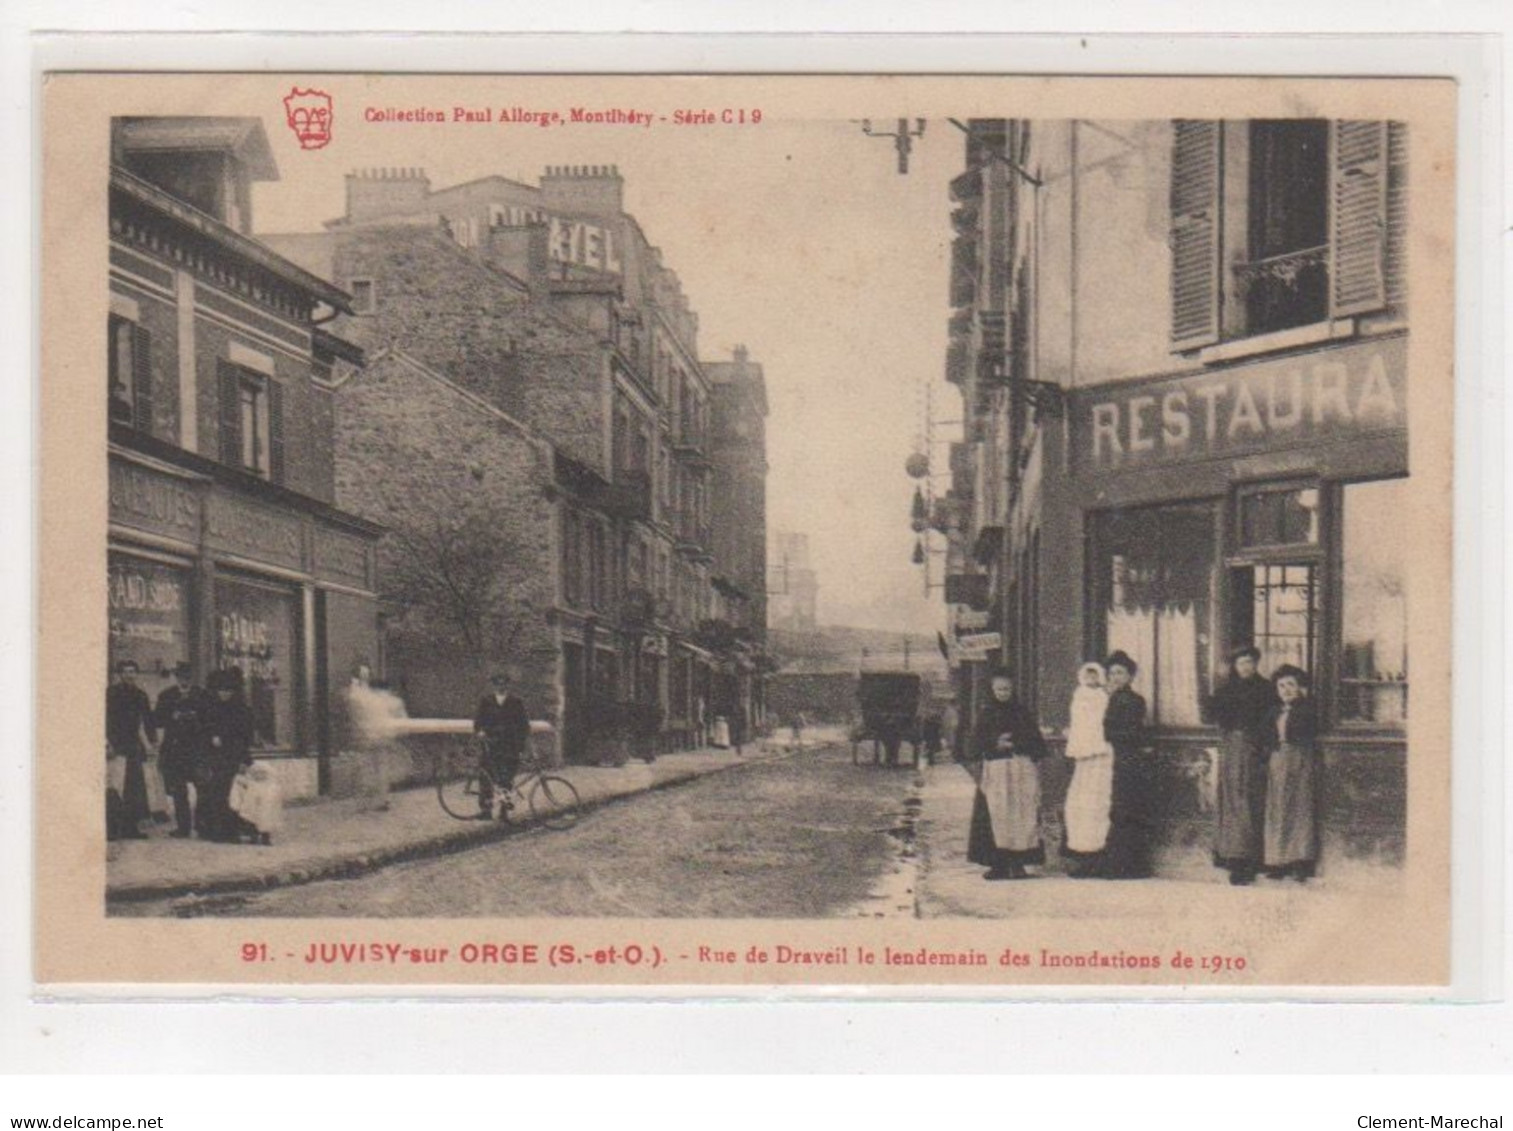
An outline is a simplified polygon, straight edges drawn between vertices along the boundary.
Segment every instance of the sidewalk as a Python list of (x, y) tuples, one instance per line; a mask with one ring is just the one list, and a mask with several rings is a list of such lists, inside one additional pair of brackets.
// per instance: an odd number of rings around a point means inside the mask
[(923, 918), (991, 918), (1033, 920), (1120, 920), (1130, 924), (1193, 919), (1251, 925), (1259, 911), (1274, 926), (1292, 923), (1321, 901), (1366, 906), (1398, 895), (1403, 875), (1398, 868), (1326, 856), (1320, 875), (1307, 885), (1262, 880), (1249, 887), (1230, 887), (1226, 873), (1212, 866), (1207, 844), (1167, 845), (1157, 850), (1154, 878), (1127, 883), (1071, 879), (1060, 870), (1054, 843), (1048, 846), (1048, 866), (1034, 869), (1035, 879), (1016, 883), (984, 883), (983, 868), (965, 860), (975, 784), (963, 767), (947, 761), (926, 771), (917, 839), (924, 866), (917, 887), (917, 914)]
[[(138, 901), (263, 889), (359, 875), (398, 862), (440, 855), (503, 839), (522, 830), (522, 822), (459, 821), (444, 813), (432, 788), (419, 788), (392, 793), (383, 798), (356, 798), (291, 806), (285, 810), (284, 826), (271, 846), (234, 845), (168, 838), (166, 826), (145, 840), (108, 843), (107, 900)], [(743, 765), (789, 755), (779, 738), (747, 746), (741, 758), (726, 749), (708, 748), (659, 756), (654, 763), (632, 762), (620, 767), (567, 766), (551, 771), (571, 780), (587, 809), (621, 798), (670, 787)]]

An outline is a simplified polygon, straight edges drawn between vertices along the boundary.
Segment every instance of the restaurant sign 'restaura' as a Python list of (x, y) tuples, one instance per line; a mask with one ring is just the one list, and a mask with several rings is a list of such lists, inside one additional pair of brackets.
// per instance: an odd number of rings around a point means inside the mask
[(1103, 386), (1078, 395), (1074, 420), (1074, 452), (1082, 466), (1099, 469), (1154, 466), (1258, 452), (1304, 442), (1403, 430), (1406, 426), (1406, 339), (1399, 337), (1151, 382), (1130, 382), (1127, 387)]

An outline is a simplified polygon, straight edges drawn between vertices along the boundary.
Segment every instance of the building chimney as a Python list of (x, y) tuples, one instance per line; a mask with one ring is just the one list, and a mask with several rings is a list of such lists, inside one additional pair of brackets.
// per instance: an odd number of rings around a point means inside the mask
[(748, 359), (748, 349), (744, 344), (740, 344), (734, 347), (733, 352), (734, 361), (738, 365), (744, 366)]
[(359, 223), (375, 219), (418, 212), (425, 208), (431, 191), (429, 180), (423, 168), (377, 168), (358, 170), (346, 176), (346, 220), (350, 223)]
[(589, 166), (547, 166), (540, 182), (545, 209), (552, 211), (607, 217), (618, 216), (623, 210), (623, 181), (616, 165), (593, 165)]

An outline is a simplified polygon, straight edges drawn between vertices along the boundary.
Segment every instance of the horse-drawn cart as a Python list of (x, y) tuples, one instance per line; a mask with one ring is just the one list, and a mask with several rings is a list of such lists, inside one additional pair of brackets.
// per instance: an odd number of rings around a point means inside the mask
[(923, 681), (920, 673), (904, 671), (868, 671), (859, 673), (857, 691), (861, 722), (851, 732), (852, 764), (860, 762), (860, 746), (869, 740), (872, 744), (873, 765), (898, 766), (901, 744), (906, 741), (910, 744), (913, 764), (918, 767), (922, 751), (920, 713), (923, 696)]

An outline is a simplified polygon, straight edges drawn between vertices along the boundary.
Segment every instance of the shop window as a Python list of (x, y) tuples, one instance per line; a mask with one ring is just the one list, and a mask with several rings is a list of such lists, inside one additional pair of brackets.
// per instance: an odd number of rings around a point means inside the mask
[(614, 651), (603, 648), (595, 648), (590, 655), (591, 667), (588, 684), (591, 701), (596, 704), (612, 704), (620, 698), (621, 671), (618, 656)]
[(1202, 690), (1209, 682), (1216, 505), (1199, 503), (1109, 512), (1096, 516), (1094, 528), (1094, 602), (1100, 613), (1093, 621), (1102, 634), (1097, 648), (1104, 653), (1121, 648), (1141, 666), (1133, 685), (1148, 701), (1153, 721), (1166, 726), (1198, 726), (1201, 722)]
[(189, 570), (123, 555), (111, 555), (108, 568), (108, 606), (109, 658), (112, 671), (117, 662), (131, 660), (138, 665), (141, 685), (153, 699), (172, 682), (171, 671), (176, 663), (191, 660), (190, 631)]
[(264, 750), (292, 750), (297, 742), (298, 665), (300, 636), (296, 596), (292, 591), (268, 584), (218, 578), (215, 587), (216, 636), (216, 664), (220, 669), (237, 668), (243, 676), (245, 694), (254, 719), (254, 748)]
[(284, 445), (283, 390), (279, 382), (265, 375), (223, 360), (219, 367), (219, 437), (222, 462), (276, 482), (284, 481)]
[(111, 313), (108, 325), (108, 379), (109, 417), (112, 423), (119, 423), (150, 432), (152, 416), (152, 389), (150, 359), (150, 335), (137, 322)]
[(1244, 489), (1238, 497), (1239, 548), (1246, 549), (1278, 546), (1317, 545), (1319, 541), (1319, 492), (1315, 487), (1270, 486)]
[(1406, 505), (1403, 479), (1346, 485), (1342, 492), (1342, 638), (1337, 713), (1340, 721), (1398, 726), (1406, 721), (1408, 690), (1406, 566), (1403, 538), (1393, 536)]

